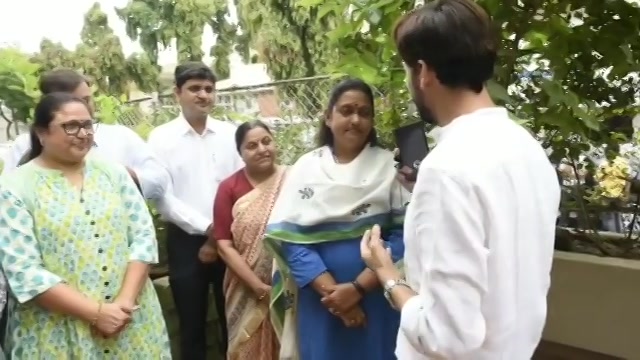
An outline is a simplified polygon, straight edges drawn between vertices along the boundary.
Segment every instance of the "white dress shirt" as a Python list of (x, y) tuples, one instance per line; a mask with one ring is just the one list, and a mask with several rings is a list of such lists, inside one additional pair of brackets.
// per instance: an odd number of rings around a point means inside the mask
[(442, 129), (437, 146), (422, 162), (406, 216), (404, 231), (406, 280), (418, 294), (406, 302), (402, 309), (396, 353), (399, 360), (449, 359), (455, 360), (529, 360), (540, 340), (546, 317), (546, 304), (554, 247), (555, 224), (560, 200), (560, 191), (557, 176), (542, 147), (526, 130), (509, 119), (507, 112), (501, 108), (486, 108), (458, 118)]
[[(94, 139), (96, 145), (89, 154), (99, 156), (105, 159), (119, 163), (129, 168), (135, 172), (141, 187), (144, 196), (148, 199), (161, 198), (165, 192), (170, 176), (157, 160), (148, 144), (132, 130), (124, 126), (115, 124), (97, 124)], [(29, 133), (18, 136), (5, 156), (3, 174), (16, 169), (22, 157), (31, 149)]]
[(148, 140), (156, 155), (171, 177), (166, 195), (156, 205), (163, 219), (176, 225), (189, 234), (198, 235), (204, 234), (212, 221), (214, 200), (220, 182), (244, 166), (243, 162), (236, 149), (235, 140), (236, 127), (234, 124), (209, 118), (204, 133), (199, 135), (183, 117), (179, 117), (152, 130)]

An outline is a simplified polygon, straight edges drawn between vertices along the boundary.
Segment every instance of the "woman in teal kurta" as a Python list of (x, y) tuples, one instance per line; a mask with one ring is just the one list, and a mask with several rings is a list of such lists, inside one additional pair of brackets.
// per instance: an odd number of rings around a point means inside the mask
[(39, 140), (46, 144), (57, 130), (76, 137), (69, 154), (83, 155), (78, 177), (83, 180), (79, 187), (72, 182), (72, 176), (50, 166), (54, 161), (40, 156), (0, 179), (0, 261), (11, 289), (10, 314), (5, 350), (11, 359), (49, 359), (53, 360), (80, 359), (171, 359), (165, 323), (155, 291), (145, 272), (145, 265), (157, 262), (158, 256), (153, 222), (142, 197), (126, 170), (120, 165), (84, 156), (77, 139), (84, 141), (94, 132), (88, 116), (73, 100), (54, 94), (57, 98), (44, 98), (39, 105), (41, 112), (49, 108), (52, 118), (38, 121), (38, 106), (36, 110), (36, 131), (49, 132)]

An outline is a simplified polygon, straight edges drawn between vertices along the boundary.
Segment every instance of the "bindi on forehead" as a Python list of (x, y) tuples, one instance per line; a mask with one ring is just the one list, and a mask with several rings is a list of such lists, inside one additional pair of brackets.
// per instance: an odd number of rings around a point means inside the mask
[(363, 93), (359, 91), (346, 91), (340, 98), (338, 102), (338, 106), (348, 105), (369, 106), (369, 98)]
[(370, 109), (371, 107), (369, 103), (365, 100), (359, 100), (355, 100), (346, 102), (338, 103), (336, 107), (336, 108), (343, 109)]

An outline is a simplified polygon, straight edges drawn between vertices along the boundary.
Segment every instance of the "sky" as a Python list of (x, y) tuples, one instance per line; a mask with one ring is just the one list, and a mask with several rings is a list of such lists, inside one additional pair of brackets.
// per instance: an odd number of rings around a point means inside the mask
[[(60, 0), (56, 1), (48, 0), (0, 0), (0, 47), (15, 46), (26, 52), (38, 52), (40, 41), (45, 37), (55, 42), (61, 42), (66, 48), (73, 49), (80, 41), (80, 32), (82, 28), (84, 15), (94, 2), (98, 2), (109, 17), (109, 25), (120, 38), (126, 55), (141, 50), (139, 45), (133, 42), (126, 36), (124, 23), (117, 17), (114, 8), (125, 6), (129, 0)], [(159, 55), (159, 63), (163, 65), (176, 64), (176, 51), (170, 48)], [(203, 47), (206, 55), (215, 41), (210, 28), (206, 28), (203, 39)], [(205, 57), (204, 61), (211, 61)]]

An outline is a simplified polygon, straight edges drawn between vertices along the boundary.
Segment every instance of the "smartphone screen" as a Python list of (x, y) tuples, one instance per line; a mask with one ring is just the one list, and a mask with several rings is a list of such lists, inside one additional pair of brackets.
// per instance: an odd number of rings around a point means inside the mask
[(425, 127), (423, 122), (417, 122), (412, 124), (400, 127), (394, 130), (395, 139), (399, 152), (399, 162), (401, 166), (406, 166), (413, 169), (416, 174), (421, 162), (427, 155), (429, 151)]

